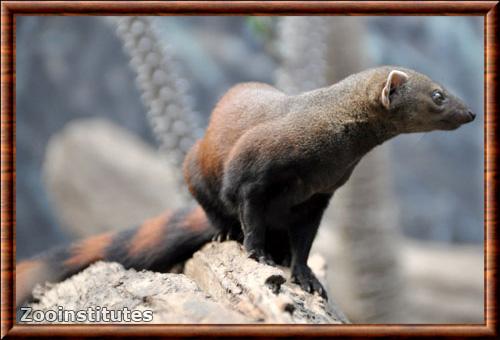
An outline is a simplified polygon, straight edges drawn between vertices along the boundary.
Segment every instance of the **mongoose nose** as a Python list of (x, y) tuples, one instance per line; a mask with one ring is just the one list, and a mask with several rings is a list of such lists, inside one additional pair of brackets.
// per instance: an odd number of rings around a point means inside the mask
[(473, 121), (475, 119), (476, 115), (475, 113), (470, 110), (469, 109), (468, 114), (470, 117), (470, 121)]

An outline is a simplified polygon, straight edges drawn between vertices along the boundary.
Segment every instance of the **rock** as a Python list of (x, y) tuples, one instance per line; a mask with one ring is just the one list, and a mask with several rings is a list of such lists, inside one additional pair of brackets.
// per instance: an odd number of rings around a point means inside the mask
[(347, 323), (345, 316), (339, 311), (334, 309), (334, 303), (330, 304), (318, 295), (312, 295), (303, 291), (298, 285), (293, 284), (286, 280), (289, 275), (289, 271), (260, 263), (248, 258), (241, 245), (233, 241), (221, 243), (211, 243), (205, 246), (192, 257), (185, 265), (185, 273), (196, 281), (202, 289), (215, 298), (243, 314), (253, 318), (256, 322), (279, 323)]
[(176, 194), (177, 185), (172, 172), (178, 170), (168, 166), (154, 149), (126, 130), (105, 119), (94, 118), (77, 120), (70, 123), (60, 132), (52, 137), (49, 142), (43, 167), (44, 181), (49, 195), (62, 222), (73, 236), (83, 237), (100, 232), (122, 228), (128, 228), (162, 212), (166, 209), (182, 206), (181, 196)]
[[(30, 305), (35, 310), (41, 310), (45, 313), (50, 310), (58, 310), (62, 305), (66, 311), (74, 311), (91, 309), (95, 311), (106, 309), (110, 311), (139, 311), (146, 318), (145, 311), (151, 311), (152, 319), (149, 323), (245, 323), (251, 320), (242, 315), (229, 309), (208, 296), (197, 287), (196, 283), (182, 274), (167, 274), (145, 271), (125, 270), (119, 263), (112, 263), (98, 262), (63, 282), (58, 284), (47, 284), (35, 287), (34, 296), (39, 302)], [(130, 323), (127, 319), (120, 323)], [(148, 323), (144, 321), (138, 323)]]
[[(233, 241), (220, 243), (214, 242), (206, 245), (185, 264), (185, 274), (157, 273), (146, 271), (126, 270), (118, 263), (98, 262), (61, 283), (38, 285), (33, 294), (35, 301), (30, 306), (36, 315), (55, 313), (65, 311), (83, 311), (101, 312), (101, 323), (103, 320), (102, 311), (117, 313), (136, 313), (138, 319), (130, 319), (119, 321), (123, 323), (225, 323), (305, 323), (340, 324), (349, 322), (332, 302), (328, 302), (319, 296), (306, 293), (298, 286), (287, 281), (290, 272), (284, 269), (262, 264), (248, 258), (241, 245)], [(322, 266), (322, 259), (316, 258), (315, 262)], [(49, 323), (60, 323), (60, 320), (49, 320)], [(92, 320), (76, 320), (89, 324)]]

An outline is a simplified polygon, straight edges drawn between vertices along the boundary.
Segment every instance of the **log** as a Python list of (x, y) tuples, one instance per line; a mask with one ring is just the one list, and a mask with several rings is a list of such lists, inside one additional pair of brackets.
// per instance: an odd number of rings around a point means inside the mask
[[(287, 270), (259, 263), (248, 258), (241, 245), (233, 241), (208, 243), (186, 263), (184, 274), (158, 273), (142, 270), (126, 269), (118, 263), (97, 262), (81, 272), (60, 283), (55, 284), (47, 283), (37, 286), (34, 291), (35, 302), (27, 306), (32, 309), (32, 314), (48, 315), (61, 309), (75, 311), (90, 309), (94, 311), (121, 311), (125, 309), (143, 316), (150, 312), (152, 319), (147, 321), (145, 317), (140, 320), (122, 320), (118, 323), (215, 323), (305, 323), (340, 324), (349, 322), (335, 305), (330, 295), (330, 303), (319, 296), (306, 293), (298, 286), (289, 282)], [(57, 320), (42, 320), (41, 323), (91, 323), (91, 320)], [(320, 259), (316, 257), (316, 267), (324, 265)]]
[[(49, 310), (58, 311), (61, 305), (67, 311), (91, 310), (96, 311), (105, 309), (116, 312), (126, 310), (143, 312), (152, 311), (153, 318), (150, 322), (141, 320), (136, 323), (244, 323), (250, 321), (246, 317), (229, 309), (217, 302), (200, 290), (194, 281), (181, 274), (159, 273), (148, 271), (137, 271), (133, 269), (124, 269), (122, 265), (114, 262), (97, 262), (81, 272), (58, 284), (46, 284), (37, 286), (34, 291), (34, 298), (39, 301), (28, 306), (34, 310), (43, 311), (46, 315)], [(42, 323), (74, 323), (66, 321), (47, 322), (45, 319)], [(131, 320), (122, 320), (117, 323), (129, 323)], [(81, 323), (92, 323), (89, 319)]]
[[(290, 283), (287, 279), (290, 275), (288, 270), (259, 263), (248, 258), (241, 244), (233, 241), (207, 244), (186, 263), (185, 273), (196, 281), (202, 289), (219, 301), (222, 301), (233, 309), (252, 318), (257, 322), (276, 323), (346, 323), (347, 320), (343, 314), (335, 305), (331, 296), (329, 302), (317, 295), (310, 294), (302, 290), (298, 285)], [(312, 269), (317, 271), (317, 266), (312, 266)]]

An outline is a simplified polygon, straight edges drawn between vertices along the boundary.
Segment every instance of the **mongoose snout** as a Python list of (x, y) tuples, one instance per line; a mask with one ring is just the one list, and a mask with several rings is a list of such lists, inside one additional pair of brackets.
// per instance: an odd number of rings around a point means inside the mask
[(473, 121), (475, 119), (476, 115), (475, 113), (470, 110), (469, 109), (468, 114), (470, 119), (469, 122)]
[(461, 120), (462, 124), (465, 124), (473, 121), (474, 120), (476, 115), (470, 110), (466, 110), (468, 111), (464, 111), (457, 113), (456, 114), (458, 119)]
[(458, 122), (461, 124), (465, 124), (473, 121), (474, 120), (476, 115), (472, 111), (467, 109), (467, 110), (460, 111), (456, 111), (453, 115), (453, 118)]
[(441, 121), (447, 125), (449, 129), (455, 129), (461, 126), (461, 125), (469, 123), (475, 120), (476, 114), (472, 111), (471, 110), (466, 108), (467, 109), (458, 110), (454, 111), (450, 116), (442, 119)]

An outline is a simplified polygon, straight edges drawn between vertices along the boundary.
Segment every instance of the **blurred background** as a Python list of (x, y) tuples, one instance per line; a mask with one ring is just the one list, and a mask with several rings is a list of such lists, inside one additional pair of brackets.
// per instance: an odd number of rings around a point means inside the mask
[(21, 17), (16, 18), (16, 259), (26, 258), (56, 245), (105, 230), (129, 227), (166, 209), (184, 205), (189, 199), (180, 177), (180, 164), (184, 154), (203, 130), (213, 106), (226, 90), (238, 82), (255, 81), (270, 83), (290, 94), (325, 86), (368, 67), (387, 64), (400, 65), (425, 73), (460, 97), (479, 115), (475, 121), (455, 131), (402, 135), (373, 150), (359, 165), (348, 184), (333, 197), (313, 249), (327, 260), (329, 292), (353, 323), (483, 323), (483, 241), (484, 237), (483, 220), (483, 17), (190, 17)]

